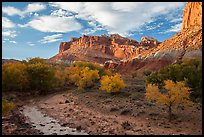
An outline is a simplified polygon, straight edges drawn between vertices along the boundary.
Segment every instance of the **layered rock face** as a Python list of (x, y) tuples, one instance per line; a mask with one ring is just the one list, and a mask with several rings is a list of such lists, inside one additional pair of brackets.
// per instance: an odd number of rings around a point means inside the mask
[(159, 42), (156, 39), (148, 37), (144, 37), (141, 42), (137, 42), (137, 41), (131, 39), (125, 38), (117, 34), (113, 34), (109, 36), (105, 35), (97, 36), (89, 36), (83, 35), (82, 37), (78, 38), (71, 38), (69, 42), (62, 42), (60, 43), (59, 54), (58, 54), (50, 59), (53, 60), (61, 60), (65, 61), (69, 60), (73, 61), (78, 60), (91, 61), (95, 61), (99, 63), (103, 63), (108, 60), (113, 60), (130, 59), (141, 53), (143, 51), (158, 45)]
[(183, 18), (183, 22), (181, 31), (182, 31), (187, 28), (191, 26), (202, 26), (202, 2), (188, 2), (186, 5), (185, 10), (184, 8)]
[(110, 62), (105, 62), (106, 69), (107, 68), (111, 68), (122, 73), (130, 72), (133, 71), (137, 71), (138, 76), (142, 75), (143, 71), (147, 70), (151, 70), (156, 71), (165, 66), (169, 64), (174, 63), (180, 60), (184, 60), (190, 58), (201, 58), (202, 56), (202, 27), (193, 27), (193, 26), (175, 35), (171, 38), (163, 42), (156, 47), (148, 50), (143, 51), (142, 53), (137, 55), (135, 58), (127, 60), (128, 61), (119, 61), (116, 65), (115, 61), (113, 64)]
[(74, 41), (70, 40), (72, 41), (71, 48), (72, 49), (76, 47), (87, 48), (94, 49), (99, 51), (102, 53), (106, 54), (120, 58), (130, 58), (134, 53), (137, 46), (139, 46), (138, 42), (127, 38), (121, 37), (120, 35), (116, 34), (112, 35), (110, 37), (105, 35), (99, 36), (88, 36), (84, 35), (84, 36), (77, 39), (76, 37)]
[(61, 42), (60, 44), (59, 53), (61, 53), (69, 49), (71, 44), (71, 42)]
[[(183, 23), (181, 32), (180, 32), (176, 34), (172, 37), (159, 44), (159, 45), (153, 48), (143, 51), (132, 59), (125, 61), (121, 61), (117, 63), (119, 64), (113, 63), (115, 64), (111, 64), (111, 62), (106, 62), (105, 65), (107, 68), (111, 68), (122, 73), (124, 73), (132, 71), (137, 71), (137, 75), (142, 75), (142, 72), (146, 70), (151, 70), (156, 71), (169, 64), (177, 62), (179, 60), (184, 60), (190, 58), (201, 58), (202, 56), (202, 3), (198, 2), (190, 2), (186, 4), (186, 7), (183, 16)], [(146, 38), (144, 38), (144, 41), (146, 41)]]

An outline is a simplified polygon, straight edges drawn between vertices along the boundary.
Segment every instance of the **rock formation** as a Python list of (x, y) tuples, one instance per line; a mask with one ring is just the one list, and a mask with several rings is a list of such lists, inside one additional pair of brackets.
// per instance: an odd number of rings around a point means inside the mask
[(111, 68), (122, 73), (124, 73), (132, 71), (137, 71), (138, 75), (142, 75), (142, 72), (146, 70), (151, 70), (155, 71), (169, 64), (174, 63), (179, 60), (184, 60), (190, 58), (196, 58), (194, 57), (201, 58), (202, 56), (202, 28), (200, 27), (193, 27), (193, 29), (191, 28), (185, 29), (185, 31), (178, 33), (171, 38), (163, 42), (156, 47), (142, 52), (143, 53), (139, 54), (134, 58), (129, 60), (123, 61), (119, 61), (117, 65), (115, 64), (117, 63), (112, 64), (111, 62), (105, 62), (105, 66), (108, 68)]
[(129, 73), (132, 71), (137, 71), (137, 75), (142, 75), (142, 72), (146, 70), (151, 70), (155, 71), (169, 64), (174, 63), (179, 60), (184, 60), (188, 58), (197, 57), (202, 57), (202, 2), (188, 2), (184, 11), (183, 17), (183, 21), (182, 30), (169, 39), (166, 40), (161, 43), (155, 39), (151, 37), (146, 36), (142, 37), (140, 42), (123, 37), (117, 34), (113, 34), (109, 36), (105, 35), (97, 36), (85, 36), (78, 38), (73, 38), (68, 42), (62, 42), (60, 45), (59, 54), (51, 58), (51, 60), (59, 60), (71, 62), (78, 60), (88, 61), (93, 62), (97, 62), (103, 64), (106, 68), (110, 68), (123, 73)]
[(191, 26), (202, 26), (202, 2), (188, 2), (186, 5), (185, 10), (184, 8), (183, 19), (182, 27), (181, 31), (182, 31), (186, 28), (190, 27)]
[(71, 42), (61, 42), (60, 44), (59, 53), (61, 53), (69, 49), (71, 44)]
[(113, 34), (109, 36), (105, 35), (97, 36), (89, 36), (83, 35), (82, 37), (78, 38), (71, 38), (69, 42), (62, 42), (60, 43), (59, 54), (58, 54), (50, 59), (53, 60), (63, 60), (65, 61), (70, 60), (74, 61), (74, 60), (95, 61), (99, 63), (103, 63), (108, 60), (130, 59), (141, 53), (144, 50), (157, 46), (159, 42), (156, 39), (148, 37), (144, 37), (141, 42), (138, 42), (134, 40), (126, 38), (123, 37), (118, 34)]
[[(178, 33), (169, 39), (168, 39), (161, 43), (157, 46), (143, 51), (132, 59), (118, 62), (118, 64), (114, 63), (112, 66), (111, 62), (105, 62), (105, 66), (108, 68), (111, 68), (122, 73), (133, 71), (137, 71), (137, 75), (142, 75), (142, 72), (146, 70), (151, 70), (155, 71), (169, 64), (177, 62), (179, 60), (184, 60), (190, 58), (201, 58), (202, 56), (202, 3), (198, 2), (190, 2), (186, 4), (186, 7), (183, 16), (183, 23), (181, 32)], [(141, 41), (147, 41), (148, 38), (144, 37)]]
[(145, 36), (141, 38), (140, 46), (141, 44), (141, 46), (145, 46), (156, 47), (160, 42), (154, 38), (153, 37)]

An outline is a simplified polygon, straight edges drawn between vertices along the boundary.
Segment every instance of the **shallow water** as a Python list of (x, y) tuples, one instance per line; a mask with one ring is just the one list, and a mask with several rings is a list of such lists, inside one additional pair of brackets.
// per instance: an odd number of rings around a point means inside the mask
[(37, 109), (37, 107), (31, 106), (24, 106), (22, 114), (23, 113), (27, 118), (28, 116), (29, 120), (34, 128), (39, 130), (45, 134), (43, 135), (49, 135), (53, 134), (60, 135), (88, 135), (84, 130), (78, 131), (75, 128), (63, 127), (57, 122), (60, 122), (48, 116), (46, 116)]

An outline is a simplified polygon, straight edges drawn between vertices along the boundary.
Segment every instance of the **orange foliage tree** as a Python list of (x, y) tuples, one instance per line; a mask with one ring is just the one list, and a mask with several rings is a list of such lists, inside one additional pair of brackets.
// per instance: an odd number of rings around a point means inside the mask
[(175, 83), (171, 80), (167, 80), (163, 82), (165, 83), (164, 88), (168, 91), (164, 93), (162, 93), (160, 92), (158, 86), (150, 84), (147, 85), (146, 94), (146, 99), (152, 101), (156, 101), (156, 103), (164, 105), (168, 107), (169, 119), (170, 121), (172, 117), (172, 107), (177, 104), (190, 105), (192, 104), (189, 97), (190, 93), (190, 88), (186, 86), (184, 82), (177, 82)]

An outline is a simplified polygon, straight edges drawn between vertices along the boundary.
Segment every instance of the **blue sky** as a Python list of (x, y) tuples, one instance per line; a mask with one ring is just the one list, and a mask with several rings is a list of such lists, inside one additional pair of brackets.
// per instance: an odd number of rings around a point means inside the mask
[(2, 58), (22, 60), (31, 57), (35, 57), (50, 58), (58, 53), (60, 41), (69, 41), (71, 37), (79, 37), (83, 35), (99, 35), (104, 34), (108, 35), (116, 33), (129, 38), (139, 41), (144, 36), (151, 36), (162, 42), (179, 32), (181, 27), (183, 11), (186, 3), (184, 2), (132, 2), (99, 2), (95, 3), (89, 2), (24, 2), (2, 2)]

